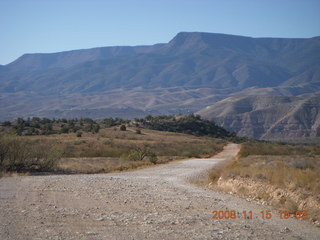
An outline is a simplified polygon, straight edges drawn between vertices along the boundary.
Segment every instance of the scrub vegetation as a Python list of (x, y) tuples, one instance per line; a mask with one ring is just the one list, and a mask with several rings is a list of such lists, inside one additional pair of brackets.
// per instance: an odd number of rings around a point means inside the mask
[(219, 186), (229, 186), (232, 190), (241, 195), (252, 197), (257, 200), (264, 201), (280, 208), (290, 210), (291, 212), (308, 209), (310, 217), (313, 221), (319, 220), (319, 214), (317, 208), (320, 201), (320, 148), (316, 145), (292, 145), (253, 141), (243, 143), (237, 159), (223, 166), (212, 169), (209, 176), (209, 180)]
[[(77, 119), (69, 120), (63, 119), (55, 120), (35, 118), (25, 120), (20, 118), (11, 122), (4, 122), (1, 127), (0, 146), (1, 157), (0, 168), (2, 174), (13, 172), (40, 172), (89, 173), (96, 173), (128, 170), (163, 163), (177, 159), (201, 157), (209, 157), (222, 150), (227, 141), (220, 133), (229, 134), (227, 131), (209, 122), (192, 115), (187, 117), (179, 116), (179, 122), (174, 125), (179, 129), (163, 129), (153, 130), (149, 123), (156, 121), (160, 123), (163, 119), (172, 121), (173, 117), (149, 117), (143, 119), (127, 120), (110, 118), (97, 121), (90, 119)], [(201, 135), (194, 130), (200, 125), (207, 126), (207, 130), (203, 127)], [(183, 118), (187, 118), (183, 123), (179, 123)], [(215, 138), (212, 136), (221, 136)]]

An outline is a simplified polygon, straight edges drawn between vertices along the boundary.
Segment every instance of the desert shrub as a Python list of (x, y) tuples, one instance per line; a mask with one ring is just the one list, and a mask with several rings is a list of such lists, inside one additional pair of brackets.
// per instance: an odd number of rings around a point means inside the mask
[(145, 157), (147, 157), (148, 155), (149, 159), (152, 155), (153, 161), (157, 162), (156, 161), (156, 155), (154, 151), (152, 150), (148, 144), (145, 144), (141, 146), (137, 145), (131, 147), (131, 151), (129, 152), (128, 159), (131, 161), (143, 161)]
[(69, 133), (70, 129), (70, 127), (63, 125), (60, 130), (60, 133)]
[(223, 170), (219, 169), (213, 168), (215, 169), (213, 169), (209, 172), (209, 176), (208, 177), (211, 183), (212, 182), (214, 183), (218, 181), (221, 176), (221, 171)]
[(132, 161), (141, 161), (141, 157), (139, 153), (135, 151), (130, 151), (128, 157), (129, 160)]
[(121, 131), (126, 131), (126, 126), (125, 125), (121, 125), (120, 128)]
[(57, 163), (63, 153), (55, 145), (46, 143), (39, 143), (21, 138), (17, 137), (7, 136), (2, 136), (0, 139), (0, 170), (6, 172), (17, 171), (15, 172), (38, 171), (50, 171), (54, 170), (57, 165)]
[(154, 164), (157, 164), (158, 159), (157, 154), (153, 151), (151, 150), (149, 154), (149, 161)]
[(131, 146), (131, 149), (127, 157), (130, 161), (144, 161), (146, 157), (148, 158), (149, 162), (153, 164), (157, 164), (158, 160), (158, 157), (156, 153), (153, 149), (151, 149), (150, 145), (146, 144), (142, 144), (144, 145), (137, 145)]
[(97, 134), (100, 130), (100, 128), (99, 124), (94, 124), (92, 125), (91, 126), (90, 131), (95, 134), (96, 132)]

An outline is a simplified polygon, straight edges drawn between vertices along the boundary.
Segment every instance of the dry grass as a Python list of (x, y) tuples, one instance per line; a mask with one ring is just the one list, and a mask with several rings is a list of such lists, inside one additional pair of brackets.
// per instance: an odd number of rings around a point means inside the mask
[(117, 157), (126, 156), (132, 148), (133, 146), (138, 145), (147, 144), (156, 152), (158, 156), (170, 156), (193, 157), (208, 157), (221, 150), (225, 144), (225, 141), (211, 138), (197, 137), (189, 135), (176, 133), (162, 132), (151, 130), (143, 129), (141, 134), (137, 134), (135, 128), (130, 128), (126, 131), (114, 130), (114, 127), (100, 130), (99, 134), (85, 133), (84, 132), (82, 138), (76, 137), (75, 133), (44, 136), (32, 136), (24, 137), (38, 141), (45, 139), (60, 144), (65, 153), (64, 157)]
[(219, 139), (200, 137), (184, 134), (168, 132), (163, 132), (146, 129), (141, 129), (141, 133), (137, 133), (136, 128), (132, 127), (127, 128), (127, 131), (121, 131), (117, 128), (112, 127), (103, 129), (97, 134), (83, 132), (82, 137), (77, 137), (76, 133), (48, 135), (49, 136), (22, 136), (18, 138), (24, 138), (35, 143), (41, 143), (43, 142), (55, 144), (64, 154), (58, 165), (58, 171), (81, 173), (98, 173), (105, 172), (122, 171), (144, 167), (152, 165), (147, 157), (142, 161), (137, 161), (133, 162), (129, 160), (130, 151), (137, 146), (146, 146), (156, 153), (158, 159), (157, 164), (161, 164), (170, 161), (178, 159), (194, 157), (209, 157), (222, 150), (226, 142)]
[(304, 156), (295, 155), (291, 156), (252, 156), (240, 159), (229, 164), (224, 168), (220, 175), (224, 178), (240, 177), (266, 181), (275, 186), (288, 189), (293, 191), (298, 189), (302, 189), (313, 195), (317, 195), (320, 194), (320, 185), (318, 184), (320, 181), (320, 156)]
[(245, 142), (247, 143), (243, 143), (241, 149), (240, 153), (240, 157), (246, 157), (250, 155), (282, 155), (280, 156), (287, 155), (320, 155), (320, 149), (319, 145), (309, 145), (307, 146), (295, 145), (279, 144), (264, 142)]
[[(244, 186), (236, 188), (236, 192), (240, 195), (247, 196), (254, 196), (254, 198), (263, 200), (268, 202), (279, 208), (285, 209), (292, 212), (296, 210), (309, 200), (312, 199), (319, 204), (320, 200), (320, 150), (319, 146), (306, 146), (288, 145), (267, 143), (255, 142), (243, 143), (238, 159), (220, 168), (210, 171), (209, 180), (216, 183), (220, 177), (225, 182), (231, 182), (238, 179)], [(281, 189), (288, 194), (275, 201), (275, 196), (270, 192), (262, 191), (261, 188), (255, 191), (245, 188), (250, 184), (260, 183), (267, 189), (269, 185), (273, 189)], [(320, 217), (315, 207), (309, 207), (311, 218), (320, 220)]]

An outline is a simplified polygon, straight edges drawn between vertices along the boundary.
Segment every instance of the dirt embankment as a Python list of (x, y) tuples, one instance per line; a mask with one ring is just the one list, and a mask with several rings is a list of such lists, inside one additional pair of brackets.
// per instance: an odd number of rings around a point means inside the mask
[[(210, 188), (243, 197), (249, 201), (254, 201), (261, 205), (274, 207), (281, 211), (287, 211), (292, 215), (302, 212), (306, 214), (305, 219), (320, 227), (320, 196), (318, 192), (316, 179), (312, 178), (316, 175), (316, 170), (312, 168), (317, 163), (309, 161), (316, 158), (311, 158), (295, 156), (255, 156), (239, 159), (239, 156), (235, 157), (229, 164), (227, 161), (222, 162), (220, 166), (210, 173), (214, 173), (215, 181), (209, 184)], [(304, 169), (286, 168), (279, 163), (279, 159), (284, 162), (289, 166), (302, 162), (311, 166), (311, 169)]]
[(239, 196), (245, 197), (248, 201), (255, 201), (259, 204), (273, 206), (284, 211), (287, 211), (292, 214), (295, 214), (299, 212), (306, 211), (307, 215), (306, 220), (310, 221), (316, 225), (316, 226), (320, 227), (319, 218), (320, 220), (320, 203), (316, 196), (307, 196), (301, 191), (292, 191), (281, 188), (276, 187), (265, 182), (256, 180), (242, 178), (238, 178), (226, 179), (220, 178), (217, 182), (217, 188), (225, 192), (236, 194)]
[[(0, 239), (16, 240), (55, 239), (151, 239), (296, 239), (317, 239), (320, 234), (320, 229), (305, 222), (292, 219), (280, 219), (278, 212), (270, 209), (266, 206), (258, 205), (237, 197), (212, 191), (190, 184), (189, 179), (202, 175), (209, 169), (219, 162), (232, 158), (237, 154), (239, 147), (234, 144), (229, 144), (223, 152), (209, 159), (196, 159), (172, 162), (161, 166), (139, 170), (134, 172), (106, 174), (13, 177), (0, 179)], [(237, 217), (233, 219), (224, 217), (213, 219), (213, 211), (224, 212), (233, 210), (237, 213)], [(260, 211), (272, 210), (272, 219), (262, 219)], [(244, 211), (253, 212), (253, 218), (249, 219), (244, 217)]]

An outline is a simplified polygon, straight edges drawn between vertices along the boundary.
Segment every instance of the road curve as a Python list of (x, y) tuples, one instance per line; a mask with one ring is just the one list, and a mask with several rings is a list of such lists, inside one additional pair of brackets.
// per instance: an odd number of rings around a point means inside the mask
[[(235, 156), (239, 150), (239, 146), (235, 144), (229, 144), (221, 153), (209, 159), (196, 159), (172, 162), (168, 164), (132, 172), (107, 174), (12, 177), (0, 179), (0, 239), (20, 240), (52, 239), (57, 240), (68, 239), (90, 239), (94, 240), (109, 239), (123, 240), (136, 239), (251, 239), (319, 239), (320, 229), (313, 226), (306, 222), (290, 219), (280, 219), (278, 212), (273, 210), (271, 219), (261, 219), (259, 212), (269, 210), (269, 207), (248, 202), (235, 196), (219, 193), (190, 184), (188, 179), (203, 175), (209, 169), (218, 162), (226, 160)], [(212, 219), (212, 211), (225, 211), (234, 210), (239, 213), (236, 219)], [(244, 210), (253, 212), (253, 219), (244, 219), (242, 214)]]

